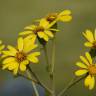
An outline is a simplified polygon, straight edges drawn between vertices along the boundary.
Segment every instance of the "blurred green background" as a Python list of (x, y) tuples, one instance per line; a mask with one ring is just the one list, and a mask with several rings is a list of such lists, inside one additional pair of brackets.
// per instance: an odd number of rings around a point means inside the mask
[[(46, 16), (46, 14), (53, 12), (60, 12), (65, 9), (69, 9), (72, 11), (73, 19), (70, 23), (60, 23), (59, 22), (58, 27), (61, 31), (58, 33), (57, 32), (56, 47), (56, 62), (55, 67), (56, 91), (57, 93), (68, 84), (68, 83), (74, 76), (74, 72), (77, 68), (75, 65), (76, 61), (78, 61), (81, 54), (85, 54), (83, 53), (88, 50), (88, 49), (83, 46), (83, 45), (85, 41), (81, 33), (87, 29), (91, 29), (94, 31), (96, 24), (95, 20), (96, 18), (96, 0), (0, 0), (0, 39), (6, 44), (10, 44), (15, 45), (17, 39), (18, 33), (19, 32), (23, 31), (23, 28), (27, 25), (33, 24), (32, 23), (33, 21), (39, 18)], [(90, 91), (84, 87), (83, 81), (81, 81), (73, 87), (68, 91), (69, 96), (94, 96), (96, 95), (95, 89), (96, 91), (96, 87), (95, 86), (94, 90)], [(46, 72), (45, 68), (46, 64), (43, 61), (44, 56), (43, 55), (40, 59), (41, 64), (37, 65), (32, 65), (33, 70), (37, 73), (44, 83), (45, 82), (48, 86), (48, 75)], [(11, 79), (13, 75), (5, 71), (0, 71), (0, 75), (7, 79)], [(50, 45), (49, 43), (49, 48), (51, 48)], [(46, 82), (47, 80), (47, 84)]]

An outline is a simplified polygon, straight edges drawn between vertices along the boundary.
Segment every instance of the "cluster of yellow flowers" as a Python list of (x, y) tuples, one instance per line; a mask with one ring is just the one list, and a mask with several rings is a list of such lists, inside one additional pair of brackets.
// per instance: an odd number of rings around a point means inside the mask
[[(80, 76), (86, 74), (86, 76), (85, 80), (84, 85), (90, 89), (90, 90), (94, 88), (95, 83), (96, 69), (96, 63), (93, 59), (95, 58), (92, 58), (92, 56), (90, 52), (86, 52), (85, 55), (86, 56), (80, 56), (80, 58), (82, 62), (78, 62), (75, 64), (81, 68), (77, 71), (75, 73), (76, 76)], [(87, 39), (87, 40), (88, 41), (83, 44), (87, 47), (91, 47), (89, 48), (96, 50), (96, 29), (94, 35), (91, 30), (86, 30), (86, 32), (83, 32), (84, 37)]]
[[(25, 72), (27, 68), (27, 66), (31, 63), (38, 63), (39, 60), (38, 59), (39, 54), (40, 56), (40, 52), (33, 52), (36, 47), (37, 49), (38, 45), (36, 41), (37, 41), (37, 40), (41, 42), (42, 45), (44, 41), (46, 45), (46, 43), (47, 43), (50, 38), (54, 38), (54, 33), (58, 31), (58, 29), (55, 29), (53, 26), (59, 21), (67, 22), (71, 21), (72, 17), (71, 15), (71, 11), (69, 10), (64, 10), (63, 12), (59, 13), (54, 13), (50, 14), (43, 18), (38, 21), (37, 24), (26, 26), (24, 29), (24, 31), (19, 33), (19, 36), (17, 40), (17, 46), (14, 48), (13, 46), (9, 45), (6, 47), (4, 45), (3, 46), (1, 40), (0, 43), (0, 53), (2, 54), (1, 57), (3, 59), (2, 62), (2, 69), (8, 69), (8, 70), (13, 72), (14, 75), (17, 75), (18, 72)], [(5, 49), (3, 48), (5, 47)]]

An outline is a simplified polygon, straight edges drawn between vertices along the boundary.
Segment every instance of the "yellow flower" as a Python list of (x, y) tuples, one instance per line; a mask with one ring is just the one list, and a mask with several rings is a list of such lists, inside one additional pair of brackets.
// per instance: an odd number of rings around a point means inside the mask
[(88, 40), (88, 41), (83, 44), (87, 47), (96, 48), (96, 29), (94, 33), (94, 35), (91, 30), (86, 30), (86, 32), (83, 32), (84, 37)]
[(54, 36), (53, 32), (51, 31), (58, 31), (58, 30), (51, 28), (48, 27), (48, 23), (49, 24), (45, 19), (41, 19), (39, 24), (37, 25), (31, 25), (24, 28), (26, 30), (24, 32), (20, 32), (19, 36), (20, 35), (24, 35), (22, 36), (26, 35), (35, 37), (39, 37), (41, 39), (45, 40), (47, 42), (49, 39), (49, 37), (53, 38)]
[(5, 56), (5, 59), (3, 61), (3, 70), (6, 69), (11, 70), (9, 71), (13, 71), (13, 74), (16, 75), (18, 71), (25, 72), (23, 71), (27, 71), (26, 70), (27, 65), (31, 62), (34, 63), (38, 63), (38, 58), (36, 57), (40, 55), (40, 52), (30, 52), (38, 46), (35, 44), (36, 37), (35, 39), (34, 37), (31, 41), (29, 38), (24, 38), (24, 39), (21, 37), (19, 37), (17, 41), (17, 48), (15, 48), (9, 45), (8, 46), (7, 48), (9, 49), (5, 51), (3, 51), (3, 59)]
[(80, 76), (86, 74), (88, 74), (85, 79), (84, 84), (84, 85), (90, 89), (90, 90), (94, 88), (95, 83), (96, 69), (96, 64), (94, 64), (91, 56), (87, 51), (85, 54), (85, 58), (84, 56), (80, 56), (80, 58), (82, 62), (78, 62), (75, 64), (81, 68), (77, 71), (75, 73), (76, 76)]
[(1, 55), (3, 48), (4, 50), (5, 45), (2, 45), (2, 41), (0, 39), (0, 53)]
[(59, 13), (52, 13), (48, 15), (45, 17), (46, 21), (48, 21), (50, 23), (54, 21), (58, 22), (56, 21), (68, 22), (72, 20), (71, 11), (69, 10), (65, 10)]

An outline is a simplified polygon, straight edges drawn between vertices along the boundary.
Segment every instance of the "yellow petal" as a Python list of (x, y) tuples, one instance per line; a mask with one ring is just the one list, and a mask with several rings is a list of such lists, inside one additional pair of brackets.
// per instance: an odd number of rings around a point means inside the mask
[(72, 20), (72, 16), (62, 16), (58, 18), (60, 19), (59, 20), (63, 22), (68, 22)]
[(9, 63), (4, 65), (3, 65), (2, 69), (4, 70), (9, 67)]
[(31, 31), (22, 31), (24, 32), (20, 32), (19, 35), (26, 35), (34, 33)]
[(95, 41), (96, 39), (96, 28), (94, 33)]
[(48, 36), (53, 38), (54, 36), (52, 32), (50, 31), (45, 31), (45, 32)]
[(3, 55), (6, 56), (15, 56), (17, 54), (12, 53), (14, 52), (8, 51), (2, 51)]
[(15, 69), (13, 70), (13, 74), (16, 75), (17, 75), (17, 74), (19, 67), (19, 63), (16, 63), (15, 65)]
[(88, 69), (86, 68), (88, 67), (84, 64), (80, 62), (77, 62), (76, 65), (82, 68)]
[(9, 63), (10, 63), (16, 60), (14, 57), (9, 57), (5, 59), (4, 59), (2, 63), (4, 64)]
[(34, 25), (30, 25), (28, 26), (27, 26), (23, 29), (28, 30), (33, 30), (37, 27)]
[(84, 84), (87, 88), (88, 87), (91, 79), (91, 76), (89, 74), (85, 79)]
[(85, 63), (87, 65), (89, 65), (89, 63), (85, 57), (81, 56), (80, 57), (81, 61)]
[(93, 47), (93, 44), (90, 42), (86, 42), (83, 44), (87, 47)]
[(20, 65), (20, 69), (21, 71), (25, 71), (26, 69), (26, 64), (25, 66), (22, 62)]
[(24, 47), (23, 51), (26, 53), (30, 52), (31, 51), (37, 47), (39, 45), (35, 44), (34, 44), (36, 40), (36, 37), (34, 34), (35, 37), (34, 37), (30, 39), (27, 38), (27, 40), (25, 37), (24, 42)]
[(21, 51), (23, 50), (23, 39), (24, 38), (20, 37), (18, 39), (18, 50)]
[(94, 88), (95, 84), (95, 80), (94, 76), (91, 76), (91, 79), (89, 85), (89, 89), (92, 90)]
[(45, 27), (43, 28), (48, 28), (46, 27), (50, 24), (49, 23), (46, 19), (41, 19), (40, 22), (40, 26)]
[(77, 76), (80, 76), (85, 74), (89, 71), (88, 70), (82, 69), (83, 70), (79, 70), (75, 72), (76, 77)]
[(29, 63), (29, 61), (27, 60), (25, 60), (21, 62), (21, 64), (26, 65), (30, 64)]
[(12, 54), (16, 55), (17, 50), (13, 47), (9, 45), (7, 47)]
[(10, 71), (15, 69), (16, 67), (16, 63), (12, 62), (10, 63), (9, 64), (8, 68)]
[(92, 60), (91, 55), (87, 52), (85, 53), (87, 60), (88, 58), (89, 63), (92, 64)]
[(58, 15), (70, 15), (71, 13), (71, 11), (69, 10), (65, 10)]
[(43, 32), (38, 32), (38, 36), (41, 38), (42, 38), (46, 41), (50, 40), (49, 39), (47, 35)]
[(85, 34), (83, 31), (84, 38), (85, 37), (89, 42), (93, 42), (94, 41), (93, 32), (92, 34), (91, 30), (86, 30)]
[(0, 47), (0, 51), (2, 51), (5, 47), (5, 45), (1, 45)]
[(27, 58), (28, 60), (34, 63), (38, 63), (39, 60), (37, 59), (39, 58), (35, 57), (40, 55), (40, 52), (36, 52), (29, 54)]

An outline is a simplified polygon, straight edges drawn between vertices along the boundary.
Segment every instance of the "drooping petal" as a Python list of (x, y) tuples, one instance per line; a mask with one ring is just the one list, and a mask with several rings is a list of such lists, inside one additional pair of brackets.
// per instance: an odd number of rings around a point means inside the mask
[(42, 38), (46, 41), (50, 40), (49, 39), (47, 35), (48, 34), (46, 34), (43, 32), (38, 32), (38, 36), (41, 38)]
[(89, 74), (85, 79), (84, 84), (87, 88), (88, 87), (90, 83), (91, 77)]
[(80, 62), (77, 62), (76, 65), (82, 68), (88, 69), (86, 68), (88, 67), (84, 64)]
[(45, 31), (45, 32), (48, 36), (53, 38), (54, 36), (52, 32), (50, 31)]
[(91, 55), (87, 52), (85, 53), (87, 60), (88, 58), (89, 63), (92, 64), (92, 60)]
[(95, 84), (95, 80), (94, 76), (91, 76), (91, 79), (89, 85), (89, 89), (92, 90), (94, 88)]
[(23, 38), (21, 37), (20, 37), (18, 39), (18, 50), (21, 51), (23, 50), (23, 44), (24, 46), (23, 42)]
[(25, 66), (22, 62), (20, 65), (20, 69), (21, 71), (25, 71), (26, 69), (26, 64)]
[(88, 70), (82, 69), (81, 70), (77, 70), (75, 73), (76, 76), (80, 76), (85, 74), (89, 71)]
[(17, 75), (19, 67), (19, 63), (16, 63), (15, 65), (15, 69), (13, 70), (13, 74), (16, 75)]
[(80, 56), (81, 61), (85, 63), (86, 65), (90, 65), (86, 58), (82, 56)]

